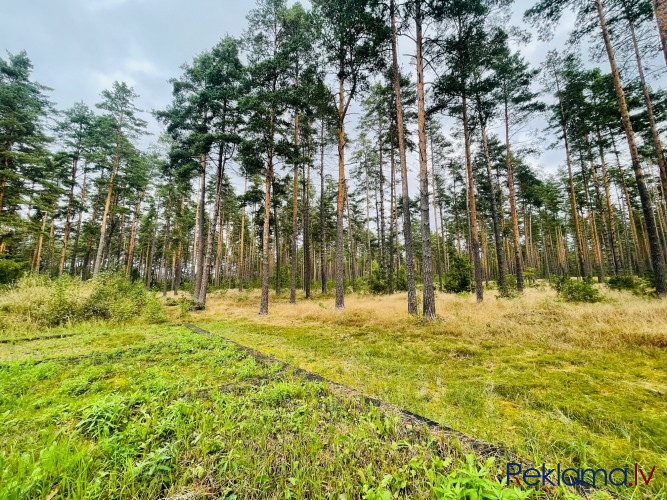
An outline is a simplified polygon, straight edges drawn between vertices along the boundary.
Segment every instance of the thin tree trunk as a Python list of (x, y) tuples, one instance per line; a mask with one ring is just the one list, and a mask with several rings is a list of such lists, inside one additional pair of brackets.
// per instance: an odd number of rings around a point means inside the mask
[(656, 19), (660, 37), (662, 49), (666, 64), (667, 64), (667, 0), (653, 0), (654, 11)]
[[(297, 253), (298, 249), (297, 245), (298, 233), (298, 194), (299, 190), (298, 177), (298, 162), (295, 161), (293, 173), (293, 198), (292, 223), (291, 246), (290, 297), (289, 301), (292, 305), (296, 303), (297, 264)], [(299, 145), (299, 133), (298, 114), (294, 114), (294, 145), (298, 155)]]
[(69, 239), (74, 196), (74, 189), (76, 182), (76, 175), (77, 171), (78, 157), (73, 160), (71, 179), (71, 184), (66, 215), (66, 219), (64, 228), (63, 241), (58, 270), (58, 276), (62, 275), (66, 256), (67, 247)]
[(345, 174), (345, 135), (344, 122), (345, 116), (349, 102), (345, 103), (343, 72), (339, 78), (339, 98), (338, 121), (338, 173), (339, 177), (338, 182), (337, 205), (336, 234), (335, 269), (336, 294), (335, 305), (336, 309), (344, 309), (344, 286), (343, 277), (344, 269), (343, 265), (344, 241), (343, 214), (346, 185)]
[[(311, 136), (309, 131), (307, 142), (308, 146), (308, 161), (304, 168), (306, 168), (306, 172), (303, 178), (304, 185), (302, 201), (304, 205), (302, 210), (303, 230), (304, 274), (303, 281), (305, 296), (306, 300), (311, 298), (311, 258), (310, 235), (310, 199), (309, 194), (311, 178)], [(310, 126), (307, 128), (310, 130)]]
[(73, 249), (70, 264), (70, 275), (73, 276), (75, 272), (76, 262), (78, 250), (78, 247), (82, 223), (84, 209), (83, 208), (85, 200), (86, 190), (87, 172), (86, 165), (84, 165), (84, 176), (82, 182), (81, 192), (80, 199), (80, 203), (81, 207), (79, 211), (77, 224), (75, 234)]
[(470, 239), (473, 265), (474, 269), (476, 298), (478, 303), (483, 302), (483, 293), (482, 272), (480, 254), (480, 248), (476, 208), (475, 192), (471, 150), (469, 125), (467, 107), (467, 102), (465, 94), (462, 99), (462, 114), (464, 133), (466, 164), (468, 180), (468, 202), (470, 226)]
[[(496, 257), (498, 269), (498, 288), (502, 296), (506, 291), (506, 273), (505, 258), (502, 239), (502, 231), (500, 223), (499, 211), (497, 203), (495, 185), (491, 165), (485, 121), (482, 115), (481, 104), (478, 98), (478, 111), (481, 128), (482, 143), (488, 182), (490, 187), (489, 195), (494, 234), (494, 240), (496, 252)], [(508, 176), (511, 169), (511, 160), (509, 163)], [(506, 142), (506, 152), (508, 143)]]
[[(667, 200), (667, 167), (657, 125), (655, 119), (651, 100), (646, 82), (638, 44), (635, 31), (634, 24), (630, 21), (629, 26), (639, 76), (648, 117), (651, 130), (651, 136), (657, 160), (662, 187), (663, 195), (663, 199)], [(667, 22), (667, 6), (667, 2), (665, 2), (662, 7), (664, 11), (663, 14), (665, 18), (663, 21)]]
[(636, 179), (645, 221), (657, 294), (664, 295), (667, 291), (665, 284), (664, 267), (663, 257), (660, 249), (657, 230), (650, 200), (639, 158), (633, 130), (627, 106), (619, 72), (617, 67), (613, 49), (607, 28), (604, 12), (601, 0), (595, 0), (599, 22), (610, 66), (624, 130), (630, 151), (631, 160)]
[(214, 202), (212, 209), (211, 218), (207, 237), (206, 248), (203, 271), (199, 293), (199, 301), (204, 307), (206, 303), (208, 285), (210, 280), (213, 251), (213, 244), (215, 237), (215, 232), (218, 225), (218, 219), (220, 211), (222, 188), (226, 160), (224, 153), (223, 146), (219, 145), (218, 160), (216, 176), (216, 187)]
[[(269, 308), (269, 274), (270, 232), (271, 189), (273, 182), (273, 149), (275, 118), (275, 111), (272, 109), (270, 117), (269, 149), (267, 157), (267, 163), (265, 187), (264, 213), (262, 251), (261, 264), (261, 297), (259, 315), (267, 315)], [(274, 78), (272, 89), (275, 94), (276, 88), (276, 79)]]
[(196, 251), (193, 255), (193, 258), (196, 259), (195, 278), (194, 289), (194, 301), (201, 303), (200, 295), (204, 271), (204, 263), (205, 241), (204, 237), (205, 231), (205, 211), (206, 199), (205, 195), (206, 189), (206, 164), (207, 162), (206, 155), (201, 155), (200, 164), (201, 162), (200, 186), (199, 195), (200, 195), (197, 214), (197, 229), (196, 238), (197, 242)]
[(327, 292), (327, 274), (326, 265), (325, 242), (326, 227), (325, 220), (326, 216), (325, 205), (325, 187), (324, 164), (324, 141), (325, 125), (324, 120), (321, 121), (320, 140), (320, 224), (320, 266), (321, 290), (323, 294)]
[[(237, 268), (238, 290), (241, 291), (242, 289), (243, 268), (244, 262), (244, 254), (245, 232), (245, 204), (242, 208), (241, 217), (240, 241), (239, 250), (239, 256), (237, 262)], [(244, 178), (244, 197), (247, 190), (247, 174)]]
[(393, 129), (392, 131), (392, 138), (390, 142), (390, 166), (391, 170), (390, 175), (390, 222), (389, 245), (389, 255), (388, 284), (388, 291), (390, 295), (394, 293), (394, 269), (396, 238), (396, 202), (395, 185), (396, 181), (395, 176), (395, 158), (394, 141)]
[(420, 172), (420, 201), (421, 223), (422, 251), (423, 310), (424, 318), (433, 320), (436, 316), (431, 243), (429, 208), (428, 173), (425, 128), (424, 76), (423, 71), (422, 46), (422, 33), (421, 0), (417, 0), (415, 7), (416, 45), (417, 91), (418, 119), (419, 152)]
[(392, 40), (392, 61), (394, 85), (394, 92), (396, 101), (399, 156), (401, 170), (403, 217), (403, 230), (404, 236), (406, 276), (408, 301), (408, 313), (414, 315), (418, 313), (417, 306), (414, 258), (412, 236), (407, 169), (405, 135), (404, 122), (397, 51), (397, 35), (395, 21), (395, 0), (390, 0)]
[(505, 97), (504, 106), (505, 138), (506, 156), (506, 163), (509, 195), (511, 222), (512, 220), (512, 232), (514, 245), (515, 261), (515, 270), (518, 292), (522, 293), (524, 289), (523, 268), (519, 230), (518, 223), (518, 217), (516, 203), (516, 198), (513, 173), (512, 156), (510, 144), (509, 123), (509, 116), (508, 101)]

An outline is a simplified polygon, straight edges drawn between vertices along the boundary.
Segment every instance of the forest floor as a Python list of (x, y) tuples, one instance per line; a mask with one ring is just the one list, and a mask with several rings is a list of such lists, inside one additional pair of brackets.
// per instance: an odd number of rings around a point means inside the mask
[[(167, 498), (174, 500), (205, 498), (337, 498), (341, 499), (444, 498), (486, 498), (576, 498), (566, 490), (542, 489), (529, 495), (527, 486), (504, 487), (503, 475), (508, 458), (519, 457), (524, 463), (613, 468), (638, 466), (656, 472), (649, 486), (616, 489), (626, 498), (666, 498), (667, 455), (667, 307), (665, 302), (605, 291), (606, 303), (581, 305), (560, 302), (551, 291), (530, 289), (520, 299), (500, 300), (490, 297), (480, 306), (470, 296), (438, 295), (439, 320), (428, 324), (405, 314), (405, 296), (347, 296), (345, 311), (334, 311), (332, 297), (318, 295), (290, 306), (287, 296), (271, 297), (270, 316), (258, 317), (259, 292), (213, 292), (204, 311), (186, 312), (186, 302), (164, 300), (169, 321), (155, 324), (142, 317), (124, 323), (86, 322), (41, 330), (27, 320), (23, 328), (18, 322), (18, 312), (6, 303), (37, 294), (31, 288), (4, 296), (6, 314), (14, 317), (0, 333), (0, 499), (49, 498)], [(305, 376), (279, 361), (284, 361), (431, 419), (465, 434), (442, 432), (408, 420), (399, 412), (362, 403), (356, 392)], [(471, 437), (500, 447), (471, 455)], [(228, 338), (271, 356), (259, 358), (224, 340)], [(187, 321), (212, 332), (208, 337), (179, 325)], [(590, 498), (609, 498), (598, 490)]]
[[(336, 498), (340, 499), (441, 498), (532, 498), (576, 498), (563, 489), (540, 490), (502, 484), (505, 457), (500, 450), (475, 457), (466, 442), (427, 427), (393, 410), (381, 409), (332, 384), (305, 376), (280, 362), (255, 356), (215, 335), (206, 336), (178, 325), (152, 325), (140, 323), (117, 326), (101, 323), (87, 323), (45, 331), (43, 336), (0, 334), (0, 499), (168, 498), (173, 499)], [(498, 460), (495, 464), (487, 460), (491, 454)], [(600, 491), (595, 498), (609, 498)]]
[(271, 296), (270, 315), (258, 316), (259, 292), (218, 291), (209, 296), (206, 310), (188, 313), (189, 321), (255, 349), (414, 412), (479, 439), (497, 444), (535, 463), (566, 467), (602, 468), (633, 467), (635, 462), (646, 471), (656, 466), (655, 480), (642, 492), (650, 498), (667, 497), (667, 302), (600, 288), (606, 301), (592, 304), (578, 304), (561, 301), (550, 288), (528, 288), (522, 298), (497, 300), (491, 291), (482, 305), (469, 295), (437, 294), (438, 321), (429, 323), (406, 315), (406, 294), (390, 296), (348, 295), (344, 311), (335, 311), (333, 296), (316, 293), (310, 301), (299, 295), (296, 306), (288, 303), (289, 289), (279, 297)]

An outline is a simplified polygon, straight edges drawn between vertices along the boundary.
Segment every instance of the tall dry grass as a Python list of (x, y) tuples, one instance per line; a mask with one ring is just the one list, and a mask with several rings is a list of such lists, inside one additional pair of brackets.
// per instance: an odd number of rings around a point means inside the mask
[(621, 350), (630, 347), (667, 348), (667, 301), (636, 296), (628, 292), (619, 292), (600, 287), (606, 301), (591, 304), (560, 301), (554, 290), (533, 288), (527, 289), (521, 297), (514, 299), (496, 299), (493, 291), (487, 292), (485, 301), (481, 304), (476, 303), (474, 296), (439, 293), (436, 300), (438, 321), (426, 322), (408, 315), (406, 294), (402, 293), (386, 296), (348, 294), (345, 298), (345, 310), (335, 310), (333, 297), (315, 294), (309, 301), (299, 296), (296, 304), (289, 304), (287, 294), (278, 297), (271, 295), (269, 316), (258, 316), (260, 291), (230, 291), (213, 293), (208, 300), (206, 310), (196, 313), (196, 317), (207, 319), (219, 318), (245, 320), (260, 324), (288, 327), (295, 324), (308, 325), (321, 328), (364, 329), (393, 334), (428, 336), (446, 335), (465, 338), (476, 344), (492, 339), (505, 342), (539, 342), (561, 347), (574, 346), (592, 349)]

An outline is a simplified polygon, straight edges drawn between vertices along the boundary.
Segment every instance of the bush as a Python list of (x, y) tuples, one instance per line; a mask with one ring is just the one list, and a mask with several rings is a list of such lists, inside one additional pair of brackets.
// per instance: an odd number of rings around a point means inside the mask
[(592, 285), (591, 281), (587, 279), (582, 281), (574, 280), (568, 277), (561, 277), (556, 280), (554, 288), (555, 288), (559, 296), (569, 302), (583, 302), (592, 303), (601, 302), (603, 298), (599, 291)]
[(102, 320), (123, 323), (142, 316), (149, 322), (165, 322), (164, 312), (158, 299), (146, 290), (141, 282), (133, 283), (123, 276), (105, 274), (86, 282), (64, 275), (54, 280), (45, 275), (27, 274), (0, 295), (0, 309), (3, 313), (3, 328), (18, 327), (54, 327), (89, 320)]
[(646, 281), (631, 275), (619, 275), (608, 278), (607, 285), (610, 289), (618, 291), (629, 291), (636, 295), (647, 295), (650, 284)]
[(496, 298), (505, 298), (509, 299), (516, 298), (519, 296), (517, 281), (516, 275), (511, 274), (506, 276), (506, 286), (504, 291), (500, 291)]
[(472, 283), (472, 265), (467, 257), (458, 254), (453, 247), (449, 247), (448, 251), (449, 257), (449, 271), (445, 274), (446, 278), (445, 287), (445, 291), (452, 293), (459, 293), (469, 291)]
[(29, 268), (29, 261), (17, 261), (5, 256), (0, 256), (0, 284), (9, 284), (18, 280)]
[(370, 286), (370, 292), (373, 294), (383, 294), (388, 293), (388, 288), (386, 283), (383, 278), (381, 269), (379, 263), (373, 260), (372, 264)]

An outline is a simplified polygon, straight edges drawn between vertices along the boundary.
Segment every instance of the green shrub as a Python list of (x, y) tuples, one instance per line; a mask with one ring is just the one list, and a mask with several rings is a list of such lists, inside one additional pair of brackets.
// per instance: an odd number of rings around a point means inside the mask
[(166, 319), (160, 302), (153, 294), (148, 292), (141, 282), (133, 283), (123, 276), (104, 274), (85, 283), (66, 274), (54, 280), (47, 276), (29, 273), (25, 275), (0, 295), (0, 309), (3, 313), (2, 328), (53, 327), (89, 320), (103, 320), (122, 323), (144, 316), (149, 322), (162, 322)]
[(27, 261), (14, 260), (8, 257), (0, 255), (0, 284), (9, 284), (18, 280), (29, 268), (29, 262)]
[(631, 275), (619, 275), (610, 277), (607, 282), (607, 285), (610, 289), (618, 291), (629, 291), (636, 295), (644, 295), (648, 294), (649, 285), (646, 281)]
[(373, 261), (371, 270), (370, 291), (373, 294), (384, 294), (388, 292), (388, 288), (385, 280), (382, 274), (382, 271), (378, 262)]
[(457, 293), (469, 291), (472, 283), (472, 265), (467, 257), (458, 254), (453, 247), (449, 247), (448, 251), (449, 257), (449, 271), (445, 274), (446, 278), (445, 287), (446, 292)]
[(590, 280), (584, 280), (580, 281), (572, 279), (568, 277), (561, 277), (556, 280), (554, 287), (560, 297), (569, 302), (583, 302), (594, 303), (603, 301), (603, 298), (599, 291), (593, 285)]
[(495, 298), (504, 298), (508, 299), (517, 298), (519, 295), (517, 280), (516, 276), (512, 274), (506, 276), (506, 286), (504, 291), (501, 290), (499, 294)]

